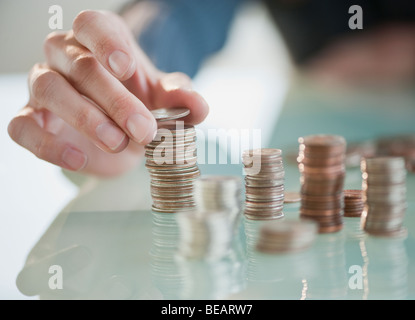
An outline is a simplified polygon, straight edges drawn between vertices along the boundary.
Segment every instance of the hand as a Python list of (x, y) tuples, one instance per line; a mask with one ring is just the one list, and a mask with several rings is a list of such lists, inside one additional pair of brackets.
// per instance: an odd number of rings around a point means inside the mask
[(72, 31), (51, 33), (45, 40), (44, 47), (46, 62), (37, 64), (30, 71), (28, 80), (30, 95), (28, 103), (10, 123), (8, 128), (9, 134), (13, 140), (42, 159), (67, 169), (96, 175), (107, 176), (119, 174), (136, 165), (144, 152), (143, 146), (151, 141), (157, 129), (157, 124), (149, 109), (178, 106), (187, 106), (192, 113), (183, 120), (187, 123), (198, 124), (207, 116), (208, 107), (203, 98), (191, 89), (191, 80), (183, 73), (164, 73), (156, 69), (136, 43), (131, 33), (120, 17), (110, 12), (94, 11), (83, 11), (75, 18)]

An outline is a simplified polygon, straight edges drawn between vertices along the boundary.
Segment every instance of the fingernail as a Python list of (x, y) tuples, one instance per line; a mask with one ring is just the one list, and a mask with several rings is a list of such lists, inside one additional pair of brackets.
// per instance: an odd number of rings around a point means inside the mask
[(66, 148), (62, 155), (62, 160), (69, 168), (73, 170), (78, 171), (82, 169), (86, 166), (87, 160), (87, 156), (82, 152), (70, 147), (69, 147), (67, 148)]
[(129, 56), (125, 53), (121, 51), (114, 51), (109, 57), (108, 63), (109, 62), (110, 67), (116, 76), (121, 77), (125, 75), (129, 69), (131, 64), (131, 60)]
[(165, 76), (161, 80), (161, 84), (164, 90), (167, 91), (172, 91), (180, 89), (180, 90), (193, 91), (192, 83), (189, 78), (185, 75), (180, 73), (172, 73)]
[(126, 126), (130, 133), (139, 144), (144, 142), (149, 143), (152, 139), (156, 133), (157, 127), (155, 120), (151, 120), (137, 113), (130, 116), (127, 121)]
[(99, 139), (109, 148), (114, 151), (114, 150), (118, 149), (124, 140), (126, 136), (125, 133), (115, 126), (112, 124), (107, 122), (101, 124), (96, 127), (96, 134)]

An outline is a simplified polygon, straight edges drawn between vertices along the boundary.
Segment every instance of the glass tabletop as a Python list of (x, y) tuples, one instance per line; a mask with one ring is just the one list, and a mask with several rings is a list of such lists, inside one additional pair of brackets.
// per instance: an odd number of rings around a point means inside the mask
[[(269, 254), (258, 252), (255, 248), (259, 228), (266, 222), (246, 219), (241, 212), (238, 225), (234, 232), (232, 247), (225, 257), (218, 259), (189, 259), (181, 257), (178, 252), (179, 230), (175, 214), (154, 212), (150, 210), (118, 211), (63, 211), (33, 249), (17, 279), (17, 285), (22, 294), (37, 295), (44, 299), (232, 299), (415, 299), (414, 269), (415, 265), (415, 206), (413, 200), (415, 177), (410, 175), (407, 180), (409, 203), (405, 218), (405, 234), (393, 238), (370, 236), (360, 229), (360, 218), (344, 218), (344, 226), (340, 232), (318, 235), (311, 248), (299, 253)], [(285, 219), (299, 219), (299, 203), (291, 203), (284, 206)], [(348, 185), (352, 187), (359, 178), (359, 169), (349, 169)], [(296, 179), (296, 167), (288, 164), (286, 171), (289, 179)]]
[[(344, 218), (343, 230), (335, 233), (319, 234), (311, 248), (302, 252), (282, 254), (267, 254), (256, 251), (255, 246), (258, 230), (264, 222), (249, 220), (241, 213), (238, 226), (235, 230), (231, 250), (221, 260), (183, 259), (178, 253), (179, 233), (175, 214), (152, 213), (148, 173), (143, 164), (135, 171), (118, 179), (101, 181), (93, 179), (84, 183), (79, 194), (56, 218), (30, 252), (17, 278), (17, 287), (23, 294), (48, 299), (72, 298), (81, 299), (93, 298), (146, 299), (415, 299), (415, 174), (407, 174), (407, 208), (404, 223), (406, 233), (393, 238), (371, 236), (360, 230), (360, 218)], [(369, 99), (364, 96), (318, 92), (308, 86), (298, 88), (289, 94), (283, 110), (276, 123), (274, 135), (269, 146), (283, 149), (285, 173), (285, 190), (300, 191), (300, 176), (297, 165), (290, 155), (298, 149), (297, 137), (317, 133), (330, 133), (342, 135), (349, 141), (363, 141), (384, 135), (412, 133), (415, 114), (412, 94), (405, 98), (398, 94), (378, 94)], [(200, 165), (202, 174), (231, 174), (242, 175), (242, 165)], [(356, 167), (347, 169), (344, 189), (360, 189), (362, 185), (362, 172)], [(284, 205), (284, 219), (299, 219), (299, 203)]]

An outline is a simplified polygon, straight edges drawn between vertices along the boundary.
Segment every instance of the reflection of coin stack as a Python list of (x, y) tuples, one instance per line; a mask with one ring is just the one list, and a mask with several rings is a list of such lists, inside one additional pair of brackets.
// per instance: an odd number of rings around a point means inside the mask
[(179, 235), (178, 226), (174, 215), (160, 212), (153, 212), (153, 222), (152, 226), (153, 244), (150, 254), (151, 258), (151, 274), (154, 283), (163, 295), (163, 299), (177, 299), (181, 296), (178, 295), (182, 288), (183, 278), (174, 259), (177, 250)]
[(363, 160), (361, 165), (363, 181), (362, 188), (364, 192), (365, 209), (362, 215), (362, 225), (364, 230), (370, 234), (384, 236), (390, 236), (401, 235), (403, 231), (402, 226), (406, 208), (406, 177), (405, 162), (403, 158), (399, 157), (376, 157)]
[(239, 177), (229, 176), (215, 176), (202, 176), (195, 180), (194, 185), (194, 196), (197, 210), (201, 212), (205, 212), (218, 211), (226, 213), (229, 218), (231, 224), (238, 222), (238, 216), (241, 210), (241, 181)]
[(266, 253), (283, 253), (303, 251), (311, 246), (315, 239), (317, 231), (317, 225), (314, 221), (308, 220), (309, 221), (304, 220), (300, 221), (296, 220), (287, 220), (283, 221), (274, 221), (263, 225), (260, 231), (260, 235), (256, 246), (257, 250)]
[(347, 296), (348, 282), (348, 275), (346, 266), (345, 243), (344, 233), (339, 232), (335, 233), (327, 234), (323, 237), (317, 237), (315, 243), (310, 250), (314, 260), (319, 265), (315, 269), (316, 273), (306, 281), (308, 282), (307, 298), (313, 300), (330, 299), (328, 300), (339, 299), (343, 299)]
[(200, 174), (197, 164), (196, 147), (196, 132), (193, 126), (180, 126), (168, 125), (159, 128), (156, 136), (152, 142), (146, 146), (146, 166), (150, 174), (151, 180), (151, 194), (153, 201), (152, 210), (162, 212), (176, 212), (185, 209), (190, 209), (194, 207), (193, 188), (193, 182)]
[(300, 145), (300, 150), (298, 159), (301, 176), (301, 207), (300, 209), (301, 217), (313, 219), (319, 223), (319, 233), (325, 233), (336, 232), (342, 229), (343, 200), (343, 185), (345, 174), (345, 167), (344, 163), (346, 144), (344, 137), (329, 135), (313, 135), (299, 139)]
[(264, 149), (248, 150), (243, 153), (242, 157), (246, 174), (245, 181), (245, 217), (249, 219), (258, 220), (276, 219), (284, 216), (283, 212), (284, 194), (284, 170), (282, 158), (282, 151), (279, 149)]
[(217, 259), (222, 257), (227, 254), (231, 246), (233, 233), (233, 229), (227, 214), (223, 212), (202, 212), (194, 210), (177, 213), (177, 221), (180, 229), (179, 248), (179, 255), (186, 258), (195, 259), (199, 258), (212, 259)]
[(360, 217), (362, 213), (364, 207), (362, 190), (354, 190), (348, 189), (350, 190), (344, 190), (344, 216), (347, 217)]
[(367, 257), (365, 265), (363, 265), (365, 281), (364, 282), (366, 299), (381, 299), (394, 300), (413, 299), (413, 294), (411, 282), (412, 275), (409, 255), (412, 254), (407, 248), (405, 244), (406, 234), (404, 236), (391, 238), (367, 238), (364, 243)]
[[(298, 289), (297, 284), (301, 283), (301, 279), (312, 277), (317, 266), (313, 257), (313, 250), (300, 250), (292, 254), (265, 254), (256, 247), (262, 240), (261, 229), (270, 223), (285, 222), (285, 218), (274, 221), (262, 221), (246, 219), (243, 220), (244, 224), (246, 245), (246, 256), (245, 273), (246, 279), (249, 283), (248, 288), (254, 283), (253, 289), (247, 290), (248, 298), (263, 299), (264, 292), (266, 292), (266, 299), (294, 299), (298, 298)], [(262, 293), (260, 297), (256, 296), (257, 292), (260, 285)]]
[(210, 261), (204, 260), (176, 259), (180, 270), (183, 275), (184, 279), (183, 287), (180, 291), (180, 299), (190, 300), (191, 299), (225, 299), (231, 294), (241, 290), (241, 286), (244, 280), (244, 273), (242, 269), (242, 262), (235, 257), (233, 250), (230, 250), (226, 256), (219, 260)]

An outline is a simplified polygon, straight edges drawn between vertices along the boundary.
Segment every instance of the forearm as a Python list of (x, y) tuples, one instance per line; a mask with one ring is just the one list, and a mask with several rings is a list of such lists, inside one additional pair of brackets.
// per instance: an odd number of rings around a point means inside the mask
[(122, 14), (133, 32), (139, 44), (158, 68), (167, 72), (181, 71), (192, 77), (198, 70), (204, 59), (222, 48), (226, 40), (228, 30), (238, 6), (245, 0), (158, 0), (156, 1), (140, 1), (129, 7)]

